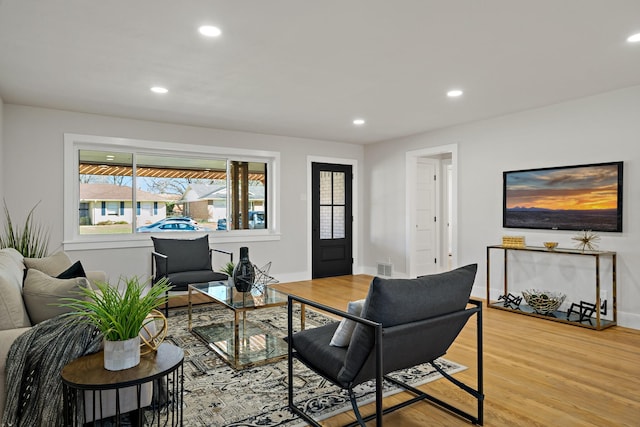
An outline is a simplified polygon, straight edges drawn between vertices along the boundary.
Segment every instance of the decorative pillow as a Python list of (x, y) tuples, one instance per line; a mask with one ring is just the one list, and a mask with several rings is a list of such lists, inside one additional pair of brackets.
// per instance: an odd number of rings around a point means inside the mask
[(45, 273), (50, 276), (55, 277), (69, 268), (72, 264), (72, 262), (68, 255), (63, 251), (59, 251), (50, 256), (41, 258), (24, 258), (24, 264), (29, 269), (35, 269)]
[[(343, 318), (337, 328), (330, 342), (330, 346), (343, 347), (348, 346), (356, 324), (356, 322), (349, 319)], [(365, 299), (359, 300), (348, 302), (347, 311), (348, 313), (353, 315), (360, 316), (362, 312)]]
[(56, 276), (56, 278), (61, 279), (68, 279), (80, 277), (87, 277), (84, 269), (80, 261), (76, 261), (73, 265), (66, 270)]
[(36, 269), (29, 269), (24, 283), (23, 294), (24, 301), (30, 318), (32, 323), (36, 324), (61, 314), (72, 311), (68, 308), (59, 306), (62, 298), (79, 298), (78, 292), (81, 288), (90, 286), (87, 279), (82, 277), (67, 279), (60, 279), (52, 277)]

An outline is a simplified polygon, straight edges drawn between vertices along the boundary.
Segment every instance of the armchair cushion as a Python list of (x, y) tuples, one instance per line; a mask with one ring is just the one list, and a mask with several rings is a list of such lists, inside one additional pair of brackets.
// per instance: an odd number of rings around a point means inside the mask
[(227, 280), (228, 276), (226, 274), (215, 272), (211, 270), (198, 270), (194, 271), (188, 271), (171, 273), (166, 276), (172, 286), (172, 291), (182, 291), (187, 290), (189, 284)]
[[(375, 277), (370, 286), (368, 294), (365, 300), (362, 317), (382, 324), (385, 329), (397, 325), (414, 322), (465, 309), (470, 296), (477, 269), (477, 264), (472, 264), (448, 272), (425, 276), (415, 279), (383, 279)], [(357, 376), (371, 352), (374, 342), (373, 330), (359, 323), (355, 328), (347, 353), (344, 365), (338, 377), (341, 382), (350, 382)]]
[(206, 270), (212, 270), (211, 259), (208, 240), (208, 234), (202, 237), (194, 239), (171, 239), (151, 237), (153, 242), (155, 251), (167, 257), (166, 263), (160, 262), (156, 262), (156, 279), (172, 273), (189, 271)]
[(315, 367), (322, 375), (328, 378), (336, 378), (338, 373), (344, 362), (344, 359), (347, 351), (345, 347), (330, 346), (329, 344), (338, 326), (339, 322), (334, 322), (327, 325), (301, 331), (295, 334), (293, 338), (296, 350), (305, 363)]

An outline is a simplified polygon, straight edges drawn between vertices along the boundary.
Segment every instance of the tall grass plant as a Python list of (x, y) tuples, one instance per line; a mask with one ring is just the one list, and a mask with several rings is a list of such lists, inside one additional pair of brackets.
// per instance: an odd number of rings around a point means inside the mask
[[(165, 279), (158, 281), (146, 292), (149, 282), (141, 282), (137, 276), (127, 278), (120, 278), (118, 286), (112, 286), (106, 282), (96, 282), (97, 290), (90, 288), (82, 288), (79, 292), (79, 298), (64, 298), (61, 305), (73, 310), (66, 315), (75, 316), (79, 320), (96, 326), (107, 341), (123, 341), (137, 337), (143, 326), (153, 321), (153, 318), (146, 318), (151, 311), (165, 304), (167, 298), (166, 293), (171, 287)], [(124, 287), (123, 292), (118, 289)]]
[(5, 216), (0, 237), (0, 248), (14, 248), (25, 257), (32, 258), (39, 258), (47, 256), (50, 234), (49, 229), (41, 224), (36, 223), (34, 219), (34, 212), (40, 201), (30, 210), (23, 225), (22, 226), (16, 225), (12, 219), (5, 200), (4, 203), (4, 210)]

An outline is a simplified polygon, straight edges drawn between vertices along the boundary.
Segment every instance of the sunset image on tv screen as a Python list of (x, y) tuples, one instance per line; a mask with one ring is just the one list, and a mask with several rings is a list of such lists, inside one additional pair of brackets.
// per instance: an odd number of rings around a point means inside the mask
[(621, 231), (621, 182), (622, 164), (618, 163), (552, 168), (508, 172), (504, 172), (504, 227), (578, 230), (609, 231)]

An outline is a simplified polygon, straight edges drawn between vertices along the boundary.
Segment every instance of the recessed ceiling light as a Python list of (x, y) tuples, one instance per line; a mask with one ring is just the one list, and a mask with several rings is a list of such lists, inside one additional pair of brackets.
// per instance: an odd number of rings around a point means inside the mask
[(456, 90), (451, 90), (447, 92), (447, 96), (450, 97), (458, 97), (462, 95), (463, 93), (463, 91), (458, 89), (454, 89)]
[(640, 42), (640, 33), (638, 33), (633, 35), (632, 35), (627, 38), (627, 41), (630, 42)]
[(155, 86), (150, 89), (153, 93), (164, 94), (168, 93), (168, 89), (167, 89), (163, 87)]
[(353, 122), (354, 125), (363, 125), (365, 124), (365, 120), (360, 118), (356, 118), (358, 119), (354, 119)]
[(198, 30), (202, 35), (209, 37), (217, 37), (221, 35), (221, 31), (218, 27), (207, 25), (203, 25), (205, 26), (200, 26)]

